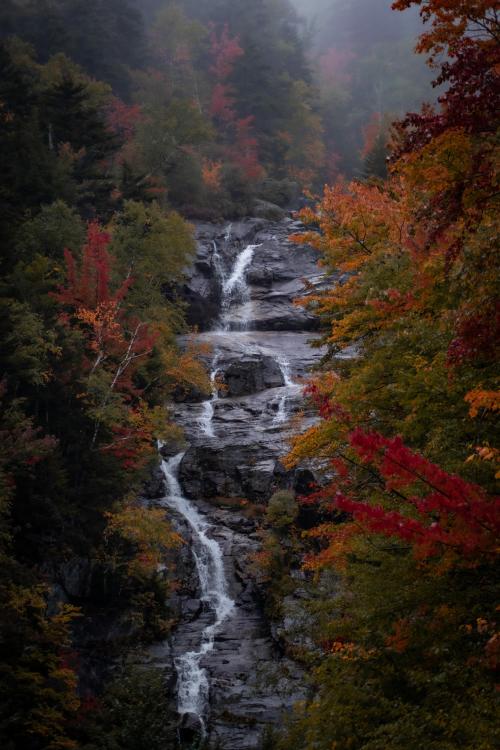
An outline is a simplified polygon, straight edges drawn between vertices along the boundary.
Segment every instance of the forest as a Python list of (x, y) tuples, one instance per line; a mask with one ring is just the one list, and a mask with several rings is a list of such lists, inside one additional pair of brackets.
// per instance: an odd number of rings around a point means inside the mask
[[(498, 745), (499, 199), (500, 11), (495, 0), (3, 0), (0, 9), (0, 744), (4, 750), (493, 750)], [(260, 677), (272, 694), (283, 677), (293, 683), (283, 716), (267, 695), (263, 715), (232, 713), (217, 667), (201, 666), (226, 638), (234, 601), (222, 617), (203, 593), (199, 543), (215, 546), (223, 597), (234, 600), (259, 620), (250, 650), (258, 652), (265, 635), (279, 678)], [(217, 612), (194, 667), (204, 703), (200, 711), (179, 711), (180, 656), (175, 656), (187, 603), (201, 602), (191, 622)], [(147, 661), (156, 643), (172, 643), (178, 682)], [(262, 433), (255, 416), (261, 407), (271, 450), (263, 437), (234, 439), (229, 403), (238, 429)], [(179, 523), (180, 502), (188, 499), (213, 526), (187, 515), (189, 524)], [(273, 348), (281, 338), (308, 366), (288, 364)], [(245, 457), (235, 469), (220, 435), (228, 430), (229, 452)], [(227, 550), (233, 529), (247, 556)], [(242, 390), (259, 366), (264, 385)], [(179, 445), (180, 489), (170, 460)], [(237, 361), (224, 360), (230, 347), (243, 345)], [(284, 323), (276, 312), (285, 297), (290, 310)], [(258, 406), (270, 387), (277, 405)], [(234, 592), (242, 585), (252, 602), (240, 601)]]

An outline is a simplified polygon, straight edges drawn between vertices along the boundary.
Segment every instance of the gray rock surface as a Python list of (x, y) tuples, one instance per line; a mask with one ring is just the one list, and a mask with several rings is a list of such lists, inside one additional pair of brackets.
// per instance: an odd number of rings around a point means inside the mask
[(235, 397), (251, 394), (271, 388), (281, 387), (285, 385), (284, 377), (279, 365), (272, 357), (264, 355), (255, 355), (249, 354), (230, 363), (228, 367), (223, 370), (221, 381), (224, 386), (222, 390), (222, 396)]
[[(294, 245), (287, 237), (301, 226), (287, 217), (275, 223), (258, 218), (221, 226), (200, 223), (196, 228), (198, 255), (186, 283), (190, 317), (200, 327), (199, 341), (212, 347), (206, 363), (217, 374), (216, 383), (224, 382), (210, 401), (185, 400), (175, 406), (175, 419), (185, 427), (187, 447), (178, 472), (183, 491), (205, 517), (212, 537), (223, 551), (226, 579), (235, 608), (216, 633), (214, 648), (204, 656), (202, 666), (207, 670), (210, 687), (207, 727), (209, 747), (224, 750), (257, 750), (266, 725), (279, 725), (294, 703), (304, 697), (299, 687), (305, 680), (298, 666), (282, 654), (283, 626), (270, 625), (261, 607), (261, 594), (255, 580), (254, 557), (261, 547), (257, 515), (246, 513), (241, 501), (252, 503), (256, 514), (277, 488), (288, 487), (304, 493), (317, 476), (315, 466), (303, 466), (289, 473), (280, 462), (292, 430), (290, 423), (303, 411), (302, 380), (323, 352), (309, 345), (317, 321), (293, 301), (324, 284), (314, 251)], [(181, 585), (174, 602), (180, 623), (167, 644), (159, 644), (151, 653), (152, 662), (171, 670), (174, 658), (199, 647), (204, 628), (213, 622), (213, 614), (202, 600), (190, 547), (193, 533), (184, 519), (178, 516), (176, 526), (187, 542), (181, 553)], [(246, 292), (239, 304), (236, 298), (221, 316), (224, 281), (228, 279), (242, 250), (249, 244), (257, 245), (245, 274)], [(189, 714), (179, 719), (179, 733), (188, 748), (199, 733), (198, 717)], [(287, 625), (293, 626), (295, 600), (287, 602)], [(304, 430), (314, 419), (306, 410), (300, 422)]]

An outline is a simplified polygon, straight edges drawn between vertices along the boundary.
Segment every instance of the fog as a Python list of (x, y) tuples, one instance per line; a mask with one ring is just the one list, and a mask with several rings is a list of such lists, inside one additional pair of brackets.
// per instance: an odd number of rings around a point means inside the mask
[[(417, 10), (393, 12), (390, 0), (122, 0), (52, 0), (49, 14), (44, 3), (3, 0), (0, 4), (0, 36), (16, 35), (32, 44), (41, 63), (60, 53), (82, 66), (91, 76), (110, 85), (117, 96), (143, 107), (148, 99), (157, 100), (157, 93), (146, 93), (155, 78), (143, 72), (153, 70), (165, 77), (160, 91), (172, 90), (168, 104), (184, 98), (197, 101), (208, 143), (210, 129), (230, 143), (224, 152), (198, 154), (198, 172), (204, 158), (226, 163), (229, 148), (234, 148), (231, 158), (242, 153), (241, 144), (236, 148), (238, 122), (247, 123), (246, 144), (256, 142), (251, 161), (242, 171), (292, 177), (302, 183), (323, 183), (339, 175), (356, 176), (362, 171), (368, 147), (367, 134), (387, 129), (388, 122), (434, 98), (429, 69), (414, 50), (421, 24)], [(231, 61), (223, 78), (217, 82), (213, 60), (226, 47)], [(169, 188), (171, 197), (185, 181), (187, 168)], [(196, 193), (189, 179), (181, 191), (184, 200)], [(220, 101), (214, 101), (214, 89)]]
[(430, 84), (432, 76), (422, 57), (415, 54), (414, 49), (422, 25), (417, 8), (400, 13), (391, 9), (392, 0), (292, 0), (295, 8), (303, 20), (304, 33), (308, 44), (309, 55), (320, 91), (327, 149), (335, 161), (335, 167), (345, 174), (356, 175), (362, 167), (362, 153), (367, 150), (366, 133), (378, 128), (386, 129), (391, 120), (410, 110), (418, 109), (423, 100), (432, 100), (435, 95)]

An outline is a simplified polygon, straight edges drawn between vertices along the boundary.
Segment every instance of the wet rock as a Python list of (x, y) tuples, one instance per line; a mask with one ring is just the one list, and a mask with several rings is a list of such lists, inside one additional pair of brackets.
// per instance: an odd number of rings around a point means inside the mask
[(60, 565), (59, 574), (59, 585), (67, 596), (74, 600), (88, 598), (92, 587), (93, 568), (92, 563), (89, 559), (83, 558), (74, 558)]
[(188, 282), (181, 287), (180, 291), (180, 295), (187, 305), (187, 311), (186, 316), (188, 324), (201, 330), (209, 330), (214, 322), (218, 317), (220, 312), (220, 287), (215, 278), (208, 278), (203, 275), (193, 274)]
[[(288, 235), (301, 228), (301, 223), (290, 220), (278, 205), (264, 201), (258, 201), (259, 218), (247, 219), (227, 225), (214, 225), (203, 223), (195, 225), (198, 246), (196, 258), (187, 274), (186, 282), (180, 290), (180, 296), (186, 301), (188, 322), (202, 331), (210, 330), (218, 319), (220, 312), (222, 285), (221, 273), (229, 271), (237, 255), (246, 244), (253, 243), (257, 245), (252, 263), (247, 273), (248, 282), (254, 291), (252, 298), (253, 314), (250, 320), (250, 328), (257, 330), (294, 331), (313, 330), (317, 324), (315, 318), (306, 312), (294, 306), (293, 301), (295, 297), (307, 295), (310, 291), (304, 281), (313, 288), (321, 282), (315, 251), (306, 247), (298, 247), (289, 242)], [(249, 322), (245, 312), (236, 311), (229, 321), (229, 329), (238, 330)]]
[(318, 319), (301, 308), (295, 307), (288, 298), (276, 296), (271, 298), (254, 303), (250, 325), (253, 330), (262, 331), (311, 331), (318, 330), (319, 326)]
[(268, 289), (272, 287), (274, 278), (273, 272), (271, 268), (259, 268), (255, 269), (250, 269), (247, 273), (247, 279), (248, 283), (252, 286), (260, 286)]
[[(288, 418), (303, 409), (300, 380), (322, 353), (308, 347), (317, 319), (293, 303), (296, 298), (310, 294), (324, 283), (317, 265), (317, 255), (313, 250), (292, 245), (287, 236), (303, 227), (290, 219), (274, 220), (282, 211), (264, 201), (259, 211), (273, 220), (260, 218), (223, 225), (197, 224), (198, 256), (188, 275), (190, 318), (205, 332), (198, 338), (211, 345), (226, 387), (212, 403), (211, 431), (206, 429), (207, 409), (193, 397), (175, 405), (175, 416), (185, 429), (188, 446), (179, 468), (179, 482), (206, 524), (206, 535), (217, 543), (223, 559), (228, 593), (236, 605), (215, 634), (214, 649), (203, 654), (201, 666), (206, 669), (210, 691), (206, 720), (208, 748), (222, 750), (258, 750), (267, 726), (278, 726), (295, 701), (305, 698), (297, 686), (305, 682), (299, 667), (283, 655), (283, 644), (299, 642), (303, 601), (307, 594), (305, 582), (297, 581), (298, 593), (287, 598), (283, 620), (273, 627), (262, 610), (261, 593), (255, 573), (255, 558), (262, 544), (258, 529), (267, 501), (276, 489), (284, 487), (305, 495), (317, 473), (306, 465), (290, 472), (279, 462), (286, 450)], [(173, 514), (175, 525), (187, 542), (179, 552), (179, 585), (171, 611), (178, 613), (179, 623), (170, 640), (169, 664), (187, 651), (199, 649), (205, 628), (214, 623), (214, 613), (202, 597), (193, 554), (193, 530), (184, 517)], [(257, 245), (245, 276), (247, 294), (235, 297), (222, 319), (229, 327), (218, 331), (212, 327), (219, 313), (222, 284), (242, 250), (250, 243)], [(200, 740), (200, 720), (186, 715), (178, 728), (186, 746)], [(315, 418), (307, 412), (303, 422), (305, 430)]]
[(143, 490), (143, 497), (148, 500), (155, 500), (164, 497), (165, 493), (165, 483), (163, 475), (159, 468), (154, 471), (150, 480), (145, 483)]
[(199, 717), (190, 713), (183, 716), (179, 728), (179, 738), (182, 743), (187, 743), (194, 746), (194, 743), (199, 741), (203, 736), (203, 726)]
[(182, 616), (189, 620), (194, 620), (198, 618), (201, 614), (202, 610), (202, 603), (200, 599), (187, 599), (182, 602)]
[(188, 497), (209, 499), (218, 497), (241, 498), (262, 502), (277, 488), (276, 478), (274, 470), (277, 459), (273, 453), (272, 447), (268, 445), (249, 444), (243, 445), (210, 446), (205, 445), (193, 446), (186, 452), (180, 467), (180, 478), (184, 489)]
[(285, 382), (281, 368), (275, 360), (268, 356), (253, 356), (249, 355), (231, 363), (223, 372), (222, 380), (225, 387), (221, 392), (222, 396), (235, 397), (255, 393), (270, 388), (283, 386)]

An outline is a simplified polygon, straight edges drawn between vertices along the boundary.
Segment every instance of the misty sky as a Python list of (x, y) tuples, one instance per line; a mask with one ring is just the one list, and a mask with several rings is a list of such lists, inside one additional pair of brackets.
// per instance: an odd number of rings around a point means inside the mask
[[(317, 34), (321, 37), (325, 22), (330, 35), (335, 28), (333, 41), (340, 39), (348, 45), (350, 32), (349, 26), (357, 25), (360, 36), (372, 34), (374, 38), (378, 38), (385, 33), (388, 37), (405, 36), (417, 36), (420, 32), (421, 25), (418, 9), (413, 8), (404, 12), (396, 12), (391, 9), (393, 0), (325, 0), (290, 0), (304, 18), (315, 22)], [(324, 38), (323, 45), (328, 42)]]

